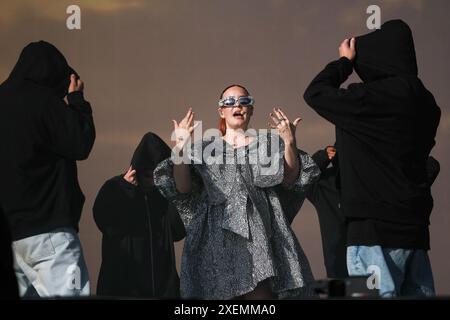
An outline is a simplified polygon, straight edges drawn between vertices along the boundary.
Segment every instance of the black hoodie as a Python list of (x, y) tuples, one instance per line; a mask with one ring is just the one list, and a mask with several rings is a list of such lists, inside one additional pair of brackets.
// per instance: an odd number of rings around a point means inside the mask
[(316, 152), (312, 156), (313, 160), (319, 167), (321, 171), (320, 179), (307, 191), (306, 196), (309, 201), (313, 204), (317, 212), (321, 234), (324, 262), (328, 278), (343, 278), (348, 277), (346, 261), (346, 238), (347, 232), (346, 225), (346, 221), (339, 208), (340, 198), (337, 183), (338, 162), (336, 156), (331, 162), (325, 149)]
[[(75, 92), (67, 94), (70, 81), (70, 74), (74, 72), (62, 54), (52, 45), (43, 41), (31, 43), (24, 48), (15, 67), (6, 81), (0, 85), (0, 167), (2, 179), (0, 181), (0, 199), (6, 216), (10, 223), (13, 240), (48, 232), (59, 227), (72, 227), (77, 229), (84, 199), (78, 183), (76, 161), (87, 159), (95, 139), (95, 131), (90, 104), (84, 100), (82, 92)], [(63, 99), (67, 95), (67, 105)]]
[[(179, 297), (179, 279), (176, 268), (173, 242), (181, 240), (185, 235), (184, 226), (178, 213), (159, 192), (155, 187), (144, 190), (127, 182), (121, 174), (105, 182), (97, 195), (93, 209), (94, 216), (97, 226), (103, 232), (102, 249), (102, 263), (98, 280), (97, 295), (108, 296), (123, 296), (173, 298)], [(171, 150), (156, 134), (147, 133), (142, 139), (133, 156), (131, 163), (138, 176), (146, 172), (152, 173), (159, 162), (171, 156)]]
[(12, 249), (11, 244), (10, 232), (9, 228), (8, 223), (5, 218), (1, 206), (0, 207), (0, 274), (0, 280), (2, 285), (0, 287), (0, 300), (9, 299), (18, 299), (19, 295), (17, 281), (14, 271), (13, 266), (14, 262)]
[[(433, 203), (427, 177), (426, 164), (429, 153), (435, 143), (435, 136), (440, 117), (440, 110), (435, 101), (433, 96), (424, 86), (418, 77), (413, 40), (410, 29), (403, 21), (393, 20), (382, 25), (381, 29), (360, 37), (356, 37), (356, 58), (353, 62), (344, 57), (327, 65), (316, 77), (308, 87), (304, 95), (305, 100), (316, 112), (336, 126), (336, 136), (340, 170), (341, 204), (345, 216), (361, 219), (372, 219), (406, 225), (428, 226)], [(352, 72), (354, 66), (364, 83), (352, 83), (347, 89), (339, 88)]]

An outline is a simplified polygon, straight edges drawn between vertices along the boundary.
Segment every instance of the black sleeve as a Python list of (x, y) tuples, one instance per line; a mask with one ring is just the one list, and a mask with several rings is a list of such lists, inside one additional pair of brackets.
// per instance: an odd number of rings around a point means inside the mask
[(103, 233), (110, 234), (124, 234), (141, 226), (145, 227), (143, 224), (145, 220), (144, 214), (135, 208), (135, 192), (134, 190), (136, 187), (130, 184), (130, 187), (125, 189), (120, 180), (121, 176), (107, 181), (101, 188), (96, 197), (93, 207), (93, 213), (94, 219), (98, 227)]
[(427, 161), (427, 176), (429, 185), (431, 186), (434, 182), (438, 175), (440, 171), (440, 164), (434, 157), (430, 156)]
[[(328, 157), (326, 150), (326, 149), (322, 150), (319, 150), (311, 156), (314, 161), (318, 166), (321, 172), (324, 172), (330, 163), (331, 162)], [(316, 203), (316, 198), (318, 186), (318, 181), (312, 185), (307, 191), (306, 193), (306, 197), (314, 206)]]
[(184, 238), (186, 234), (184, 225), (178, 212), (174, 205), (172, 205), (169, 201), (167, 212), (168, 217), (170, 222), (170, 226), (174, 242), (180, 241)]
[(326, 149), (322, 150), (320, 150), (313, 154), (312, 157), (315, 163), (317, 164), (321, 171), (322, 172), (327, 168), (331, 161), (330, 160), (327, 153)]
[(353, 63), (348, 59), (343, 57), (338, 60), (329, 63), (313, 80), (304, 93), (304, 98), (308, 105), (316, 111), (320, 115), (332, 123), (342, 128), (346, 128), (351, 120), (352, 116), (359, 114), (363, 111), (363, 100), (365, 93), (364, 84), (358, 83), (349, 85), (347, 89), (340, 88), (341, 84), (346, 81), (348, 77), (353, 71)]
[(62, 100), (55, 98), (50, 102), (43, 115), (44, 124), (47, 134), (47, 142), (50, 149), (55, 153), (72, 160), (83, 160), (87, 158), (93, 146), (95, 138), (95, 130), (92, 113), (90, 105), (84, 98), (82, 92), (77, 91), (67, 94), (68, 105)]

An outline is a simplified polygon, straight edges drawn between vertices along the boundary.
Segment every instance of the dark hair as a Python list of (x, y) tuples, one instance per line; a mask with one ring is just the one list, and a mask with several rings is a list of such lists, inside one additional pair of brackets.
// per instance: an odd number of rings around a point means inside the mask
[[(219, 99), (221, 99), (223, 98), (223, 94), (229, 89), (233, 87), (238, 87), (242, 89), (245, 93), (246, 95), (250, 95), (249, 91), (243, 86), (238, 84), (234, 84), (227, 86), (222, 92), (219, 97)], [(222, 135), (225, 135), (226, 133), (226, 124), (225, 119), (221, 118), (220, 117), (219, 124), (219, 130), (221, 131)]]

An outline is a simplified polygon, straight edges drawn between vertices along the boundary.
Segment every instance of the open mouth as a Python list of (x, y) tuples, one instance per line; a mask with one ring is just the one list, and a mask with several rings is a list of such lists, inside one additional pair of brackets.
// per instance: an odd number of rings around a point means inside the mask
[(244, 117), (244, 115), (245, 113), (241, 111), (237, 111), (233, 113), (233, 117), (241, 119), (245, 118)]

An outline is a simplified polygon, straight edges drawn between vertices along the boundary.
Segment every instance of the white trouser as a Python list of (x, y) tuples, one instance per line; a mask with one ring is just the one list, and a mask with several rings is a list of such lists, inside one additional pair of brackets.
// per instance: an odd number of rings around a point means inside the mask
[(14, 241), (12, 245), (15, 257), (14, 262), (14, 268), (19, 287), (19, 292), (21, 297), (60, 297), (89, 296), (90, 292), (88, 271), (84, 259), (80, 242), (77, 234), (73, 228), (58, 228), (51, 232), (37, 235)]

